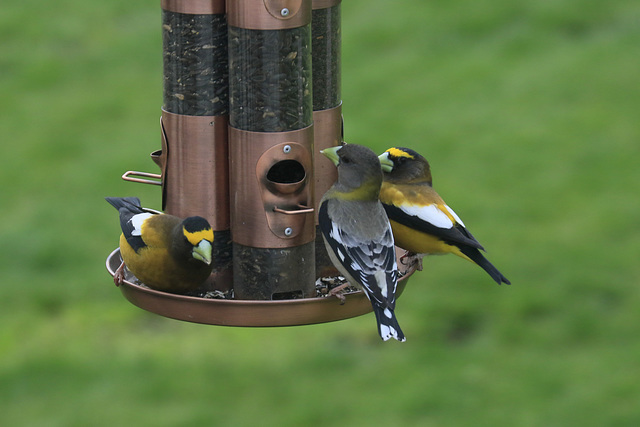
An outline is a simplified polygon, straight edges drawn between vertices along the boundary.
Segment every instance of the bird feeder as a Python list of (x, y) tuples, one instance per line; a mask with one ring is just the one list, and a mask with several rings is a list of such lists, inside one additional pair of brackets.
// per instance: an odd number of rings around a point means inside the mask
[[(119, 289), (130, 302), (144, 309), (171, 318), (200, 323), (233, 326), (280, 326), (319, 323), (349, 318), (371, 312), (371, 305), (362, 291), (347, 293), (344, 305), (337, 299), (317, 295), (319, 279), (338, 274), (330, 262), (317, 223), (317, 203), (337, 177), (336, 167), (318, 151), (343, 143), (340, 83), (340, 0), (226, 0), (167, 0), (161, 0), (164, 66), (163, 105), (161, 117), (161, 149), (150, 155), (161, 170), (160, 174), (130, 171), (122, 175), (125, 180), (162, 186), (162, 210), (180, 217), (199, 215), (208, 219), (214, 230), (214, 271), (197, 296), (159, 292), (137, 283), (135, 277), (127, 276)], [(107, 257), (107, 269), (113, 276), (120, 263), (118, 248)], [(399, 295), (413, 271), (400, 271)]]

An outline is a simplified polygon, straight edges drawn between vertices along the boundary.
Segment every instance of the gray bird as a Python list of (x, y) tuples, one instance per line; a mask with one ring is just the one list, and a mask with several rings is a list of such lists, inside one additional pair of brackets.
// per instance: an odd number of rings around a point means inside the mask
[(391, 338), (405, 342), (405, 337), (398, 323), (394, 312), (395, 308), (397, 283), (398, 276), (393, 235), (387, 215), (379, 199), (379, 194), (383, 176), (379, 159), (373, 151), (366, 147), (353, 144), (347, 144), (342, 146), (333, 147), (320, 151), (337, 166), (338, 178), (334, 185), (323, 196), (319, 208), (319, 225), (322, 232), (327, 250), (333, 263), (350, 284), (361, 287), (371, 303), (377, 320), (380, 337), (385, 341)]

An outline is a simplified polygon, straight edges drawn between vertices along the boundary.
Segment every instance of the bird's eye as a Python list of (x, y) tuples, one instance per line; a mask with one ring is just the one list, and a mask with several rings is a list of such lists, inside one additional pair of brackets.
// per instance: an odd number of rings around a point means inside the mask
[(342, 163), (347, 164), (351, 163), (351, 160), (347, 157), (343, 157), (341, 160)]

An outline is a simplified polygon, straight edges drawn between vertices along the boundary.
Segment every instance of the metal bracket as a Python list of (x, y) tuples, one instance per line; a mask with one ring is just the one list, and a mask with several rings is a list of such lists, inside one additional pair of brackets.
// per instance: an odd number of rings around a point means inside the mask
[[(157, 174), (144, 172), (134, 171), (127, 171), (122, 175), (122, 179), (126, 181), (146, 184), (157, 185), (162, 185), (162, 178), (161, 174)], [(153, 179), (149, 179), (135, 178), (136, 177), (154, 178)]]

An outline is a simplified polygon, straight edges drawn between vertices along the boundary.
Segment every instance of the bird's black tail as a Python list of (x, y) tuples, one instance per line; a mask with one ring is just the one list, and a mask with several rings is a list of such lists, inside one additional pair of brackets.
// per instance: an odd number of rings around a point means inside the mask
[(122, 198), (114, 197), (106, 197), (105, 200), (113, 206), (119, 211), (123, 208), (134, 214), (146, 212), (141, 206), (140, 198), (134, 197), (126, 197)]
[(499, 284), (505, 283), (509, 285), (512, 283), (503, 275), (498, 271), (496, 267), (491, 264), (482, 254), (478, 249), (466, 246), (461, 246), (463, 247), (459, 247), (462, 253), (468, 257), (483, 269)]
[(399, 325), (393, 310), (388, 308), (384, 308), (378, 305), (372, 304), (378, 326), (380, 337), (385, 341), (392, 338), (402, 342), (407, 341)]

